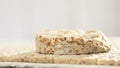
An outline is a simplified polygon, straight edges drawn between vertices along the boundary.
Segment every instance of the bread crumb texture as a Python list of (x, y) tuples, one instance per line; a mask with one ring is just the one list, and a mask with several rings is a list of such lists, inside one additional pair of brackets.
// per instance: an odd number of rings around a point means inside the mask
[(111, 45), (106, 37), (102, 32), (93, 30), (86, 31), (74, 30), (52, 30), (54, 31), (48, 30), (50, 31), (40, 31), (40, 32), (36, 34), (36, 52), (43, 54), (51, 54), (60, 55), (58, 54), (63, 55), (69, 55), (67, 54), (72, 55), (86, 54), (95, 53), (99, 53), (106, 52), (110, 50)]

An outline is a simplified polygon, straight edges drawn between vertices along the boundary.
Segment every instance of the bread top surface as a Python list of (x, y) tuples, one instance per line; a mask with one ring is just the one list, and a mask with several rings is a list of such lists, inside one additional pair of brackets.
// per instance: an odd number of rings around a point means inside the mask
[(69, 40), (74, 41), (81, 39), (79, 40), (84, 40), (85, 42), (89, 40), (97, 40), (103, 42), (105, 42), (109, 44), (109, 42), (103, 33), (99, 31), (93, 30), (84, 31), (80, 30), (43, 30), (45, 31), (41, 31), (36, 34), (36, 38), (46, 40), (51, 40), (60, 39), (62, 41), (67, 40), (71, 41)]

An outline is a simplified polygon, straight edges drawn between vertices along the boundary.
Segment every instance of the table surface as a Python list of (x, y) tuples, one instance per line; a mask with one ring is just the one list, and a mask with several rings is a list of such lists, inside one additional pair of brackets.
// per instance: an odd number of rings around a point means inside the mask
[[(29, 40), (31, 41), (13, 41), (9, 42), (11, 41), (7, 42), (1, 42), (0, 45), (0, 55), (10, 56), (11, 55), (15, 55), (15, 54), (27, 52), (35, 50), (35, 45), (34, 40)], [(100, 67), (104, 68), (108, 67), (109, 68), (120, 68), (119, 66), (108, 66), (94, 65), (78, 65), (64, 64), (47, 64), (33, 63), (26, 63), (12, 62), (0, 62), (0, 67), (1, 65), (4, 66), (8, 66), (9, 65), (16, 66), (16, 65), (20, 67), (21, 66), (28, 66), (28, 65), (32, 67), (32, 66), (37, 67), (43, 67), (58, 68), (62, 68), (60, 67), (65, 68), (71, 68), (69, 67), (75, 68), (79, 68), (77, 67), (83, 68), (81, 67), (85, 68), (83, 67), (96, 68), (102, 68)], [(120, 49), (120, 44), (119, 46), (120, 41), (120, 37), (111, 37), (109, 38), (112, 43), (113, 46), (119, 49)]]

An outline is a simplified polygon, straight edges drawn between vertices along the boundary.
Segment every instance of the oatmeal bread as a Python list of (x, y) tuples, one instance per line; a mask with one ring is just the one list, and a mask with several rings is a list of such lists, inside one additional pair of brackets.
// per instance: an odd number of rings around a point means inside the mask
[(61, 64), (77, 64), (92, 65), (108, 65), (119, 66), (120, 64), (120, 56), (119, 58), (120, 54), (120, 50), (119, 52), (112, 52), (114, 53), (110, 52), (102, 53), (95, 54), (91, 54), (87, 55), (89, 54), (79, 55), (50, 55), (40, 54), (35, 52), (21, 53), (23, 54), (12, 55), (7, 58), (9, 59), (5, 61), (14, 62), (22, 62), (37, 63), (46, 63)]
[(95, 54), (83, 55), (65, 55), (59, 56), (54, 58), (54, 63), (61, 64), (81, 64), (94, 65), (108, 65), (119, 66), (120, 64), (120, 56), (119, 58), (120, 54), (120, 53), (115, 53), (117, 54), (113, 53), (97, 53), (99, 54)]
[(29, 52), (27, 53), (22, 53), (15, 55), (8, 56), (8, 60), (6, 61), (13, 62), (24, 62), (37, 63), (53, 63), (54, 62), (53, 57), (56, 55), (44, 55), (34, 52)]
[(97, 53), (106, 52), (110, 50), (110, 44), (102, 32), (94, 31), (96, 30), (86, 31), (85, 32), (78, 30), (56, 30), (50, 31), (50, 30), (48, 31), (42, 31), (36, 34), (36, 52), (43, 54), (50, 54), (61, 55), (59, 54), (64, 55), (74, 55), (78, 54), (76, 55), (82, 54)]

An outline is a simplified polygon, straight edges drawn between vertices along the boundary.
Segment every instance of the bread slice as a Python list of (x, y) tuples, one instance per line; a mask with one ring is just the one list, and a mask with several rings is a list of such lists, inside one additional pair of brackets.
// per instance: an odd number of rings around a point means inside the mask
[(23, 62), (38, 63), (46, 63), (61, 64), (79, 64), (94, 65), (120, 65), (120, 56), (119, 58), (120, 54), (120, 51), (114, 52), (110, 52), (112, 51), (105, 53), (92, 54), (82, 55), (49, 55), (41, 54), (34, 52), (24, 53), (16, 55), (14, 55), (7, 57), (7, 61), (12, 62)]
[(120, 56), (119, 58), (120, 54), (105, 54), (101, 53), (103, 54), (98, 54), (84, 55), (65, 55), (57, 57), (54, 58), (54, 63), (61, 64), (81, 64), (94, 65), (116, 65), (114, 66), (119, 65), (120, 65)]
[(54, 63), (54, 59), (53, 61), (54, 57), (54, 55), (44, 55), (34, 52), (31, 52), (27, 53), (23, 53), (16, 55), (9, 56), (7, 59), (7, 61), (12, 62), (24, 62), (37, 63)]
[(58, 54), (63, 55), (77, 55), (82, 54), (97, 53), (106, 52), (110, 50), (110, 44), (102, 32), (94, 31), (95, 30), (88, 31), (82, 32), (84, 31), (76, 30), (55, 30), (51, 31), (42, 31), (36, 34), (36, 52), (43, 54), (51, 54), (60, 55)]

